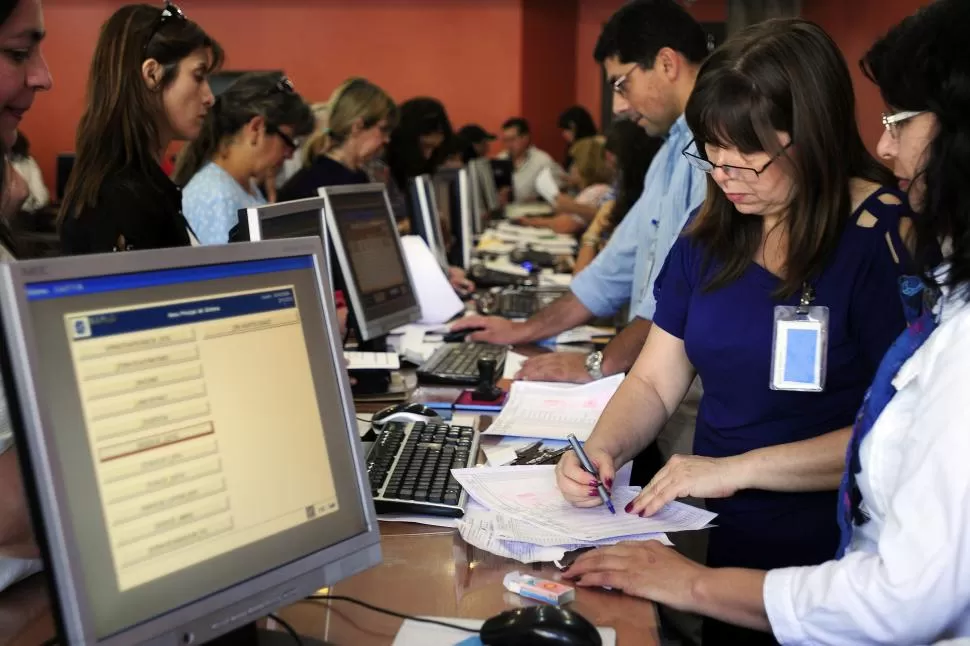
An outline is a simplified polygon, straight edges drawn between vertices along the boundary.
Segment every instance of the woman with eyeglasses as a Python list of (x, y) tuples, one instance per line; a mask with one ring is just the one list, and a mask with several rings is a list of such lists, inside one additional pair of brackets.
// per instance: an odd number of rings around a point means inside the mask
[[(966, 25), (970, 23), (970, 4), (963, 0), (937, 0), (896, 26), (868, 52), (861, 63), (867, 76), (875, 82), (891, 112), (883, 118), (886, 129), (876, 150), (891, 165), (915, 212), (916, 256), (925, 282), (912, 286), (913, 320), (888, 350), (878, 369), (852, 433), (839, 495), (840, 546), (835, 559), (818, 566), (770, 570), (704, 568), (657, 544), (619, 546), (582, 556), (567, 574), (582, 585), (619, 587), (632, 594), (755, 629), (770, 630), (780, 642), (798, 644), (891, 644), (966, 643), (970, 637), (970, 475), (966, 462), (970, 452), (970, 250), (970, 64), (966, 51)], [(944, 263), (935, 265), (942, 239)]]
[(369, 183), (369, 178), (363, 167), (379, 155), (387, 144), (397, 119), (397, 107), (389, 95), (377, 86), (362, 78), (351, 78), (335, 90), (328, 104), (327, 126), (313, 135), (307, 144), (304, 165), (279, 191), (279, 199), (284, 201), (318, 196), (318, 187)]
[(120, 8), (104, 23), (93, 55), (87, 89), (87, 104), (77, 131), (76, 160), (66, 190), (60, 214), (61, 240), (64, 253), (73, 254), (184, 246), (192, 243), (190, 230), (182, 212), (182, 197), (178, 188), (163, 172), (160, 164), (169, 146), (173, 141), (190, 141), (197, 138), (214, 100), (207, 78), (223, 62), (223, 49), (172, 3), (159, 8), (146, 5), (127, 5)]
[(310, 108), (295, 91), (290, 81), (276, 73), (255, 73), (242, 76), (234, 82), (217, 98), (204, 123), (201, 134), (185, 147), (178, 157), (173, 180), (183, 188), (183, 207), (186, 218), (201, 244), (223, 244), (228, 242), (230, 230), (237, 224), (239, 209), (266, 204), (266, 200), (257, 187), (258, 181), (270, 174), (275, 174), (284, 160), (293, 154), (298, 147), (296, 140), (312, 132), (315, 121)]
[[(676, 497), (701, 497), (718, 516), (709, 534), (707, 564), (714, 567), (770, 568), (819, 564), (832, 557), (837, 547), (836, 498), (852, 423), (882, 357), (905, 324), (898, 282), (910, 263), (905, 241), (908, 210), (889, 173), (866, 150), (858, 133), (850, 73), (835, 43), (817, 25), (796, 19), (769, 21), (747, 28), (711, 55), (702, 66), (684, 115), (697, 143), (684, 151), (693, 165), (709, 173), (708, 197), (669, 253), (657, 285), (658, 306), (650, 334), (633, 369), (600, 418), (585, 448), (605, 480), (652, 441), (699, 374), (704, 390), (698, 413), (693, 456), (674, 456), (640, 494), (617, 512), (650, 516)], [(557, 466), (558, 483), (566, 498), (581, 507), (599, 503), (590, 476), (569, 453)], [(771, 637), (705, 621), (704, 643), (772, 643)]]

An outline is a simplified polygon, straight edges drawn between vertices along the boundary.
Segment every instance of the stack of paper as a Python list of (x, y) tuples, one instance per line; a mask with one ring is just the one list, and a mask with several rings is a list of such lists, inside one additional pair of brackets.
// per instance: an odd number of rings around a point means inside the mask
[(614, 515), (604, 506), (583, 509), (575, 507), (566, 501), (556, 486), (554, 465), (543, 466), (518, 466), (452, 470), (453, 474), (476, 504), (470, 504), (463, 519), (458, 521), (459, 532), (467, 542), (492, 553), (523, 562), (559, 560), (566, 552), (584, 547), (609, 545), (628, 540), (658, 540), (670, 544), (664, 532), (694, 530), (705, 528), (716, 515), (681, 503), (671, 503), (650, 519), (624, 513), (622, 508), (639, 494), (640, 487), (614, 487), (612, 502), (619, 512)]
[(558, 196), (560, 192), (559, 186), (550, 168), (547, 167), (540, 171), (536, 178), (535, 187), (537, 193), (546, 201), (552, 205), (555, 205)]
[(565, 439), (571, 433), (583, 442), (588, 438), (607, 404), (622, 382), (624, 375), (620, 374), (582, 385), (516, 381), (511, 386), (508, 400), (502, 411), (485, 432), (486, 434), (553, 439)]

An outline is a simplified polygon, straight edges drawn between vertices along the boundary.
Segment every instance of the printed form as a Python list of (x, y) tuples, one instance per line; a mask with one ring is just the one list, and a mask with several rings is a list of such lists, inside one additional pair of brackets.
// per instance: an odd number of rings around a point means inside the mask
[[(254, 291), (229, 293), (200, 299), (148, 303), (133, 307), (71, 313), (64, 317), (119, 588), (125, 590), (333, 512), (338, 508), (298, 307), (292, 285)], [(274, 437), (279, 428), (287, 429), (287, 443), (277, 442)], [(252, 473), (252, 464), (262, 465), (259, 473)]]

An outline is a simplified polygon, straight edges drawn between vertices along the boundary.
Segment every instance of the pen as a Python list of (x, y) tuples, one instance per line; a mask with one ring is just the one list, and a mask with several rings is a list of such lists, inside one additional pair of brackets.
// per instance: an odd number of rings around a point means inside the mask
[(612, 514), (616, 514), (614, 507), (606, 490), (600, 479), (597, 471), (590, 461), (574, 434), (569, 434), (567, 438), (570, 444), (577, 456), (583, 469), (596, 478), (597, 490), (600, 497)]

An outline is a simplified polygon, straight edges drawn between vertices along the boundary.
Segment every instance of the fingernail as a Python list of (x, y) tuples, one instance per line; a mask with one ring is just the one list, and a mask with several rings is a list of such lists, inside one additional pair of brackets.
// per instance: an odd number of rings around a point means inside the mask
[(598, 490), (594, 489), (590, 489), (592, 490), (589, 490), (588, 495), (591, 497), (596, 497), (600, 494), (598, 494)]
[(634, 506), (634, 502), (632, 501), (626, 505), (625, 510), (626, 513), (632, 513), (633, 508)]
[(613, 485), (613, 479), (611, 478), (607, 478), (605, 482), (605, 485), (607, 489), (611, 490)]
[(646, 510), (642, 510), (638, 515), (642, 518), (646, 518), (649, 516), (646, 514)]
[(594, 480), (589, 482), (589, 486), (592, 488), (597, 488), (599, 484), (597, 481)]

